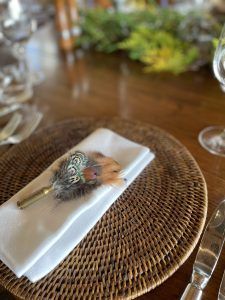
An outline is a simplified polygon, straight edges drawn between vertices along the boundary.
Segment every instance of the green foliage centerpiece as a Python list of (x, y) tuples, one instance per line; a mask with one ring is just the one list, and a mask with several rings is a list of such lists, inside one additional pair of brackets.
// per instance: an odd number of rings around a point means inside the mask
[(218, 36), (221, 29), (220, 24), (211, 16), (202, 12), (190, 12), (184, 15), (170, 8), (164, 8), (154, 5), (149, 5), (143, 10), (138, 10), (130, 12), (121, 12), (110, 10), (105, 10), (100, 8), (83, 11), (80, 24), (82, 33), (77, 42), (78, 46), (93, 48), (98, 51), (110, 53), (120, 50), (126, 51), (131, 59), (141, 61), (145, 65), (144, 70), (148, 72), (170, 72), (177, 74), (189, 70), (194, 67), (211, 62), (213, 51), (213, 39)]

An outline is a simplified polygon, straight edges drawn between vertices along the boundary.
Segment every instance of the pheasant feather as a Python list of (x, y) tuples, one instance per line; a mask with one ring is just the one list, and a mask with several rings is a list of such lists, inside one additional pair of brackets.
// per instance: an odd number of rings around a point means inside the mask
[(121, 185), (124, 181), (121, 177), (121, 165), (113, 159), (105, 156), (99, 152), (91, 152), (87, 154), (81, 151), (77, 151), (73, 153), (66, 159), (62, 161), (54, 172), (50, 182), (50, 186), (46, 187), (27, 198), (17, 202), (17, 204), (20, 208), (24, 208), (34, 202), (35, 202), (50, 192), (54, 192), (54, 197), (59, 200), (64, 201), (76, 199), (92, 191), (101, 185)]

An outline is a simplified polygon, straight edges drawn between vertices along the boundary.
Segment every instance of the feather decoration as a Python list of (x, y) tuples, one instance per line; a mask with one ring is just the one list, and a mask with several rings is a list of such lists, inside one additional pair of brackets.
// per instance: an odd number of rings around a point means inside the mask
[(50, 186), (43, 188), (39, 191), (25, 199), (20, 200), (16, 203), (20, 208), (24, 208), (42, 198), (51, 192), (53, 192), (55, 198), (61, 201), (66, 201), (78, 198), (89, 193), (101, 185), (120, 185), (125, 181), (121, 176), (121, 168), (120, 164), (110, 157), (108, 157), (99, 152), (95, 152), (85, 153), (81, 151), (76, 151), (70, 155), (67, 159), (62, 160), (58, 167), (54, 170), (52, 178), (50, 180)]

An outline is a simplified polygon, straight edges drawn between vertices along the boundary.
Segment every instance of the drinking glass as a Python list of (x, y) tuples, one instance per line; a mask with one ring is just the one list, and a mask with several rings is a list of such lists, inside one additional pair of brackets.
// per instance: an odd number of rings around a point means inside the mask
[[(11, 43), (15, 56), (22, 60), (26, 61), (26, 55), (25, 46), (27, 42), (37, 27), (37, 22), (31, 17), (29, 5), (33, 5), (31, 4), (23, 3), (23, 1), (15, 0), (7, 0), (7, 8), (5, 8), (1, 15), (0, 21), (1, 25), (1, 30), (4, 37), (7, 42)], [(34, 72), (33, 70), (30, 74), (34, 85), (40, 83), (43, 79), (43, 72)], [(0, 0), (1, 1), (5, 0)]]
[[(22, 48), (23, 48), (25, 44), (29, 39), (34, 31), (35, 31), (36, 27), (35, 21), (31, 18), (28, 12), (26, 11), (18, 0), (8, 0), (7, 3), (7, 8), (4, 9), (1, 20), (1, 28), (5, 38), (12, 43), (12, 45), (16, 46), (17, 49)], [(20, 52), (19, 50), (19, 54), (21, 54)]]
[[(202, 146), (207, 150), (212, 153), (221, 156), (225, 156), (225, 126), (211, 126), (202, 130), (199, 135), (199, 141)], [(225, 24), (224, 24), (219, 41), (218, 45), (215, 52), (213, 62), (213, 69), (215, 77), (216, 77), (220, 84), (222, 90), (225, 92)]]

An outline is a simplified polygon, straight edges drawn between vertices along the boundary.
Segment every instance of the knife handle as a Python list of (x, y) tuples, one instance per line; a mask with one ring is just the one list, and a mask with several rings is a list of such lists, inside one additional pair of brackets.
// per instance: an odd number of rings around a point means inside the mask
[(180, 300), (200, 300), (202, 297), (203, 291), (204, 290), (200, 289), (191, 283), (189, 284), (188, 284)]

